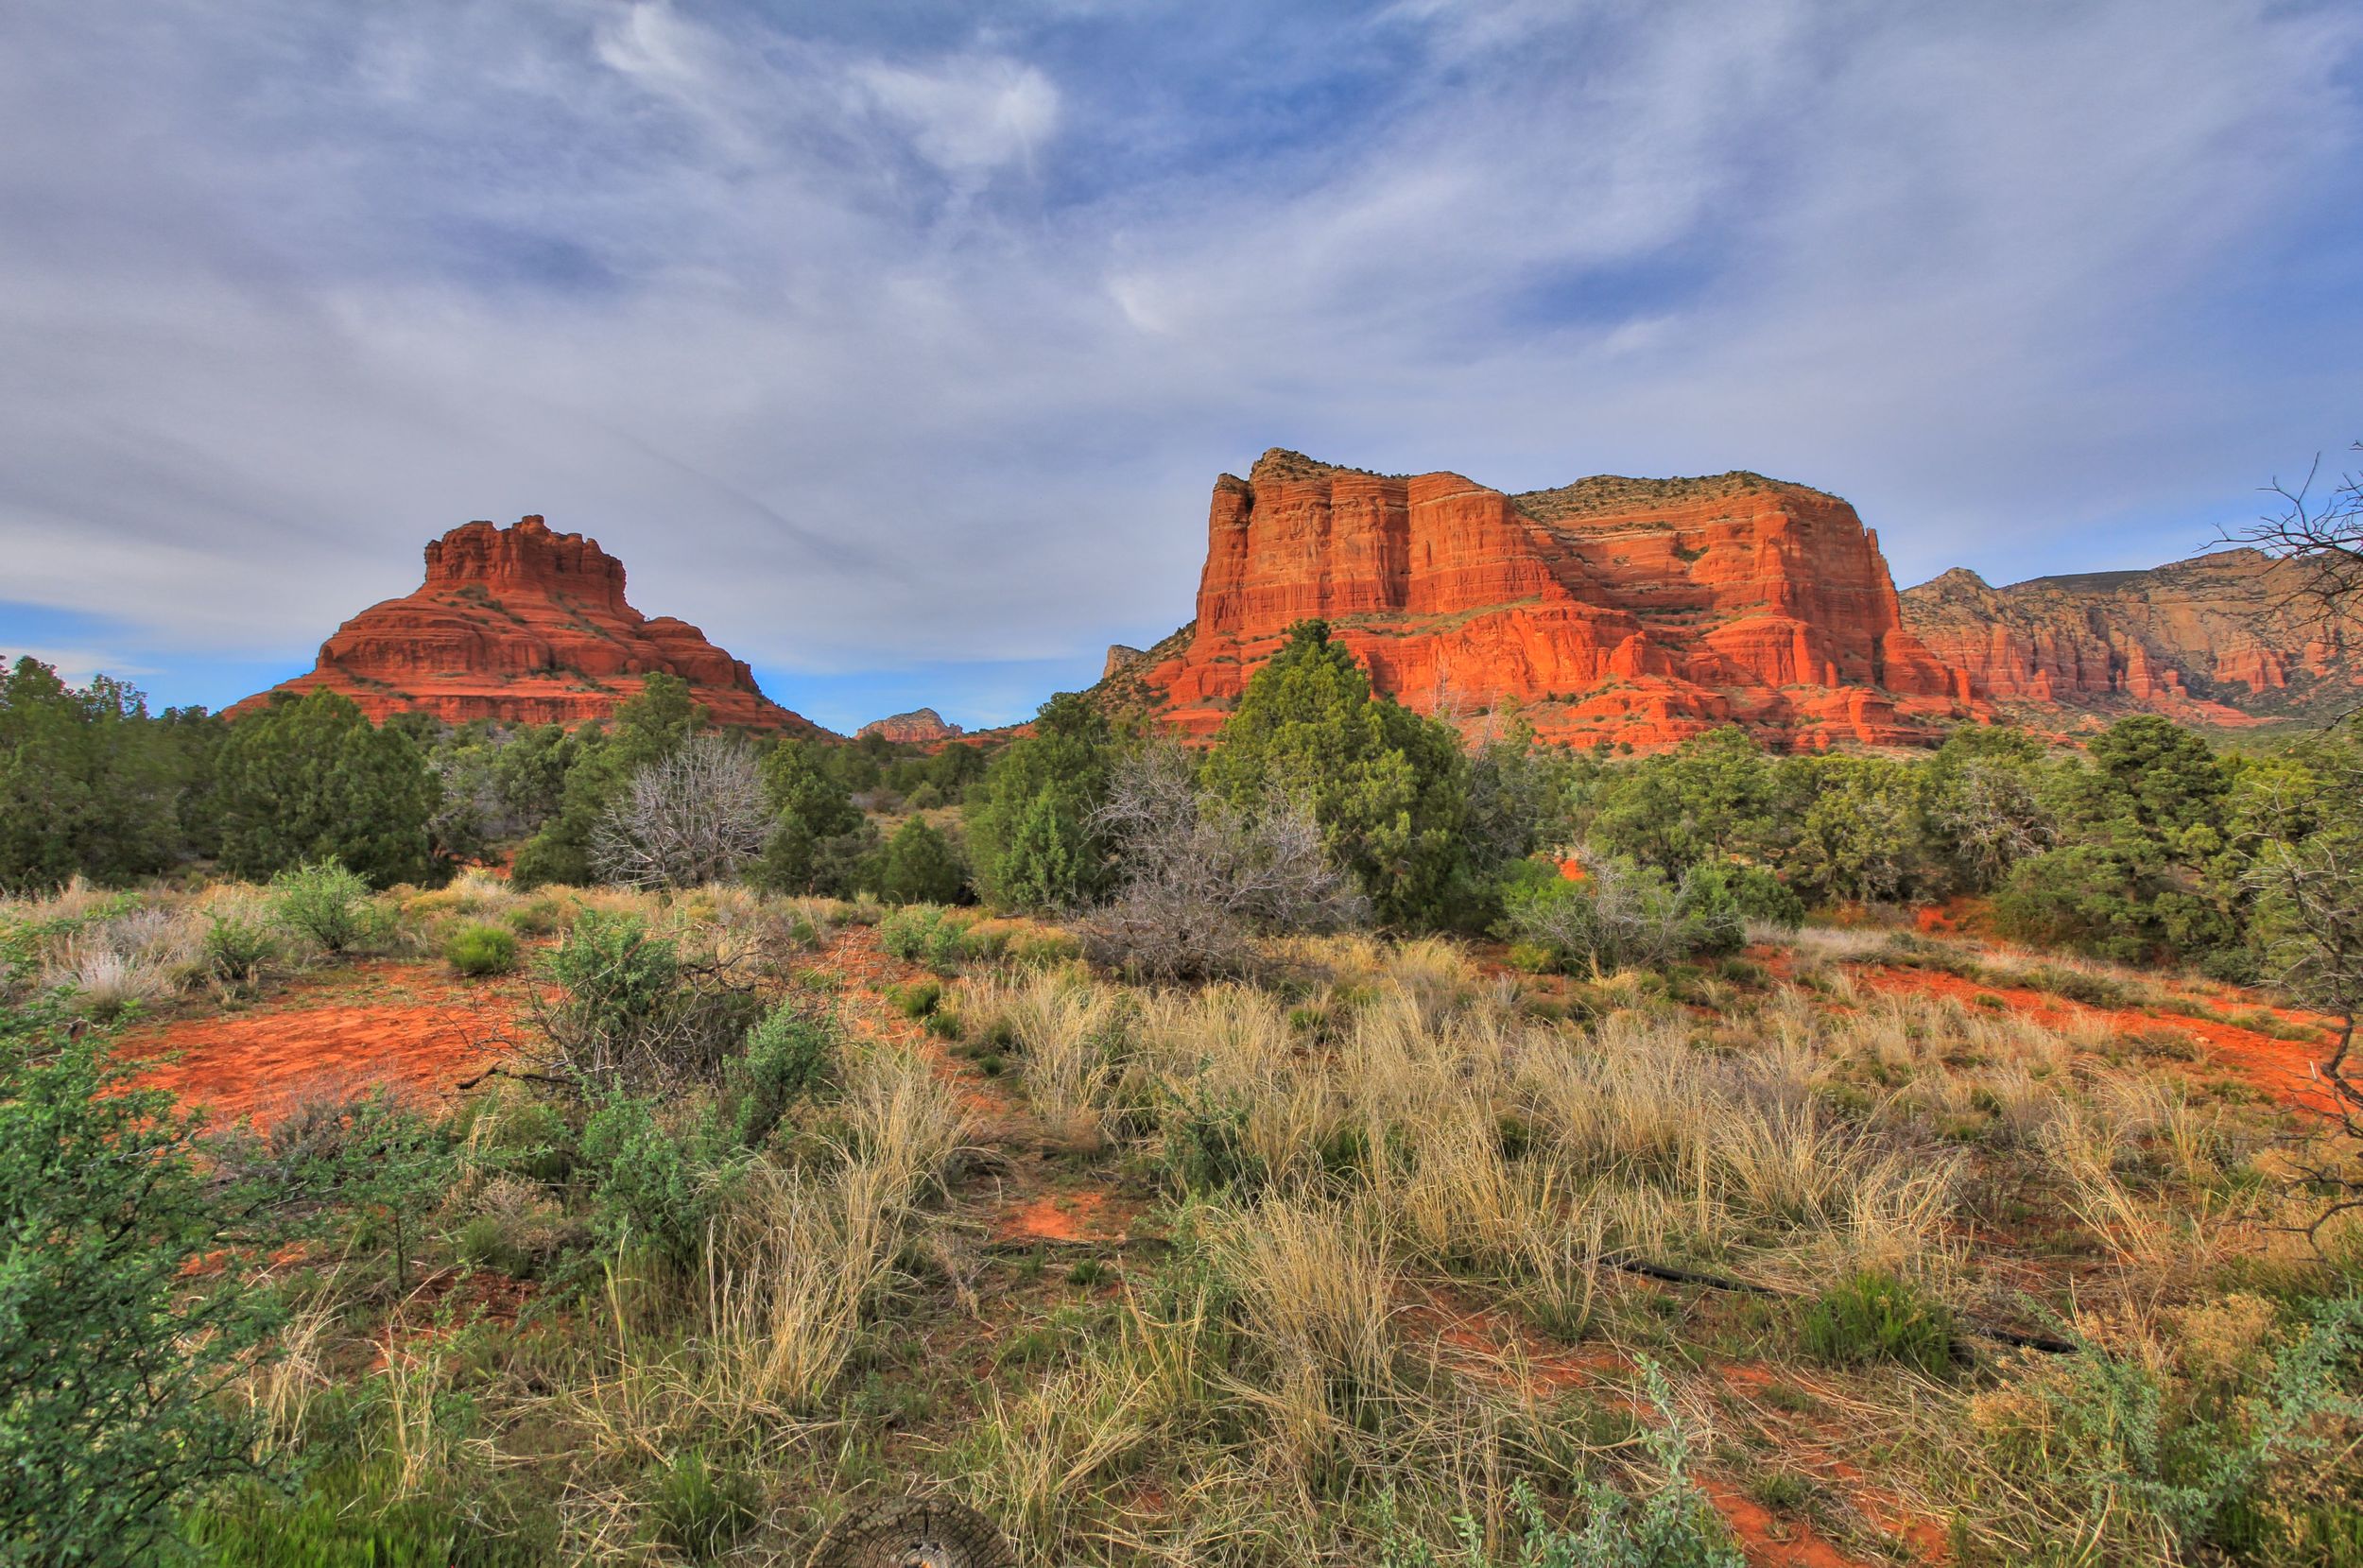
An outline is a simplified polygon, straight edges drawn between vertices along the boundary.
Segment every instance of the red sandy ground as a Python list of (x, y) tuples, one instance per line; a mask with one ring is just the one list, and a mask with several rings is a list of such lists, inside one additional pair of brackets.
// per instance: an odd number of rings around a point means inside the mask
[[(2281, 1039), (2220, 1021), (2145, 1008), (2112, 1009), (2086, 1005), (2038, 991), (1975, 981), (1940, 972), (1866, 967), (1861, 972), (1863, 982), (1880, 992), (1947, 996), (1970, 1005), (1979, 995), (1997, 996), (2014, 1011), (2054, 1026), (2095, 1015), (2128, 1032), (2161, 1029), (2184, 1033), (2203, 1047), (2208, 1060), (2233, 1072), (2273, 1099), (2294, 1109), (2328, 1113), (2335, 1106), (2314, 1065), (2325, 1054), (2320, 1044)], [(2260, 999), (2241, 995), (2236, 1003), (2254, 1006), (2289, 1024), (2320, 1027), (2328, 1022), (2299, 1011), (2265, 1008)]]
[(438, 1098), (502, 1059), (513, 1039), (517, 991), (494, 984), (456, 982), (434, 966), (371, 961), (298, 985), (247, 1012), (174, 1021), (128, 1034), (120, 1048), (131, 1059), (164, 1058), (140, 1078), (210, 1111), (218, 1122), (249, 1118), (265, 1128), (306, 1095), (383, 1085), (398, 1092)]

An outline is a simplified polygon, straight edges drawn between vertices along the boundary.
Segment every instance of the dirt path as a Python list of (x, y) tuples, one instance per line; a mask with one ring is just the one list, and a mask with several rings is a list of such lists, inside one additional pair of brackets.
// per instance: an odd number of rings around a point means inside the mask
[[(2160, 1030), (2182, 1032), (2200, 1046), (2206, 1061), (2237, 1077), (2277, 1103), (2297, 1110), (2325, 1114), (2335, 1106), (2315, 1067), (2324, 1049), (2315, 1042), (2283, 1039), (2225, 1021), (2149, 1007), (2112, 1008), (2078, 1002), (2042, 991), (1972, 979), (1937, 971), (1884, 967), (1873, 961), (1854, 965), (1866, 986), (1881, 993), (1943, 996), (1973, 1006), (1977, 996), (1998, 996), (2014, 1011), (2054, 1027), (2095, 1017), (2126, 1033)], [(2267, 1008), (2258, 1000), (2254, 1005), (2283, 1023), (2319, 1028), (2325, 1022), (2309, 1014)]]

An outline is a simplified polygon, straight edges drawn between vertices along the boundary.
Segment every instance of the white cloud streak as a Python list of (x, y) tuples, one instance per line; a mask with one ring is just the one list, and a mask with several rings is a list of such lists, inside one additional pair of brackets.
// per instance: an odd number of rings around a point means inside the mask
[(1772, 471), (1849, 494), (1909, 579), (1962, 560), (1991, 574), (2147, 562), (2199, 543), (2202, 516), (2268, 473), (2354, 435), (2363, 301), (2354, 223), (2362, 20), (2351, 9), (2216, 0), (1962, 7), (1747, 0), (1694, 6), (1405, 5), (1283, 28), (1258, 9), (1025, 7), (865, 36), (684, 1), (427, 3), (347, 14), (289, 0), (26, 0), (0, 23), (0, 598), (120, 617), (163, 649), (305, 652), (341, 615), (413, 581), (420, 543), (456, 522), (540, 511), (622, 554), (644, 609), (684, 615), (768, 667), (1056, 657), (1159, 632), (1188, 612), (1207, 481), (1275, 442), (1390, 470), (1447, 466), (1516, 489), (1598, 472)]

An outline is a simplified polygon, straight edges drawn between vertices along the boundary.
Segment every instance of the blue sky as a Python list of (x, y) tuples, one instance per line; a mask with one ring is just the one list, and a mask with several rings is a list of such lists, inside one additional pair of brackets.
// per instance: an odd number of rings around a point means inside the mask
[(220, 704), (302, 667), (339, 619), (416, 584), (423, 543), (458, 522), (539, 512), (621, 555), (639, 608), (699, 622), (789, 704), (837, 728), (924, 701), (971, 725), (1022, 717), (1050, 690), (1094, 679), (1108, 642), (1148, 643), (1190, 614), (1211, 478), (1275, 443), (1388, 472), (1450, 468), (1512, 491), (1598, 473), (1699, 474), (1744, 466), (1838, 491), (1879, 531), (1901, 583), (1965, 563), (1995, 580), (2171, 560), (2259, 509), (2258, 487), (2363, 433), (2363, 7), (2256, 0), (1952, 4), (1870, 0), (1341, 5), (496, 0), (12, 0), (0, 31), (0, 649), (129, 675), (161, 701)]

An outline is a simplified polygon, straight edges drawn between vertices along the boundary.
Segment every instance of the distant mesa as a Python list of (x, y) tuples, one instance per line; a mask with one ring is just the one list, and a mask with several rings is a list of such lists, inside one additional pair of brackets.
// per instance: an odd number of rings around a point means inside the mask
[[(606, 719), (656, 672), (680, 677), (718, 725), (819, 733), (819, 726), (765, 698), (747, 665), (709, 642), (699, 629), (673, 617), (646, 617), (625, 600), (625, 566), (582, 534), (553, 532), (537, 514), (504, 529), (482, 520), (456, 527), (424, 547), (425, 581), (407, 596), (376, 604), (343, 624), (320, 648), (316, 668), (272, 689), (300, 693), (326, 687), (351, 698), (377, 721), (405, 711), (424, 711), (446, 722), (573, 723)], [(227, 710), (234, 717), (269, 700), (264, 692)]]
[(1944, 661), (1969, 672), (1980, 692), (2009, 710), (2078, 712), (2097, 720), (2128, 712), (2157, 712), (2188, 724), (2242, 727), (2280, 718), (2329, 719), (2355, 707), (2357, 670), (2349, 654), (2360, 629), (2353, 617), (2326, 618), (2306, 592), (2306, 568), (2239, 547), (2150, 569), (2051, 576), (1995, 589), (1974, 572), (1957, 568), (1901, 594), (1906, 625)]
[(1375, 685), (1420, 711), (1468, 717), (1512, 703), (1544, 739), (1661, 748), (1724, 724), (1740, 724), (1783, 748), (1924, 743), (1952, 722), (1992, 715), (1967, 673), (1942, 662), (1907, 628), (1876, 539), (1837, 497), (1745, 472), (1672, 481), (1601, 477), (1513, 496), (1449, 472), (1393, 477), (1272, 450), (1243, 479), (1225, 474), (1215, 482), (1195, 623), (1101, 683), (1114, 699), (1142, 706), (1188, 734), (1212, 734), (1294, 622), (1319, 616), (1369, 666)]
[(960, 736), (964, 732), (960, 727), (946, 721), (932, 708), (923, 708), (871, 721), (859, 727), (857, 738), (875, 734), (897, 744), (932, 744)]

